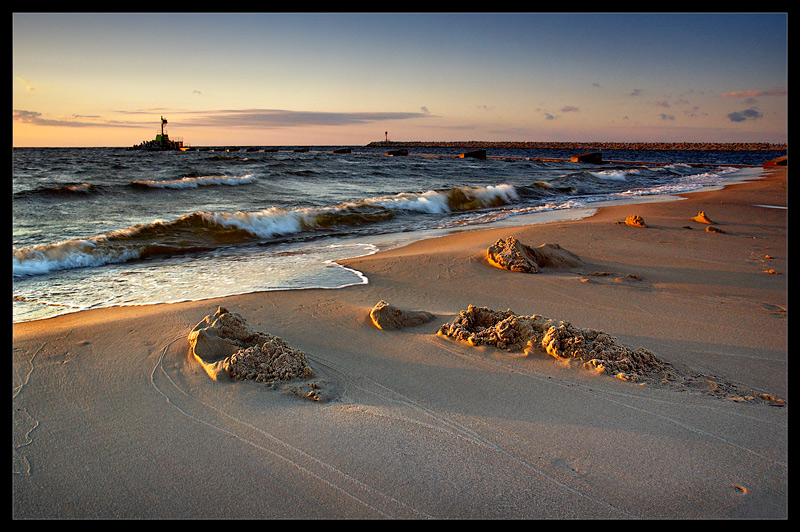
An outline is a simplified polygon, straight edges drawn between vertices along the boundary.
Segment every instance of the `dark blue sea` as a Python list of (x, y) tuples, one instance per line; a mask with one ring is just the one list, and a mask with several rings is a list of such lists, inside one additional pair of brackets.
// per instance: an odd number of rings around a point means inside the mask
[[(569, 162), (571, 150), (487, 150), (487, 160), (454, 157), (465, 150), (440, 148), (414, 148), (407, 157), (387, 156), (383, 148), (351, 147), (351, 153), (333, 153), (334, 147), (311, 147), (307, 153), (281, 147), (278, 151), (224, 151), (149, 152), (112, 148), (14, 148), (12, 153), (13, 293), (13, 321), (27, 321), (88, 308), (201, 299), (251, 291), (339, 287), (369, 282), (361, 273), (341, 267), (333, 261), (367, 254), (422, 238), (454, 231), (584, 216), (602, 202), (621, 202), (718, 186), (756, 176), (762, 163), (786, 153), (769, 151), (603, 151), (605, 161), (637, 161), (645, 164), (605, 163), (600, 165)], [(536, 161), (545, 158), (565, 161)]]

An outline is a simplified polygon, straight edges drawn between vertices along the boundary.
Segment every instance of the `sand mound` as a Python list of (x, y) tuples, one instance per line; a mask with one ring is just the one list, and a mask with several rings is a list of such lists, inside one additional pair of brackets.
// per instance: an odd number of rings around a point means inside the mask
[(630, 382), (684, 390), (692, 390), (722, 398), (750, 402), (760, 400), (782, 405), (784, 401), (769, 394), (741, 390), (738, 386), (719, 377), (705, 375), (677, 368), (643, 348), (632, 349), (623, 345), (614, 337), (604, 332), (592, 329), (576, 327), (567, 322), (536, 315), (526, 316), (517, 315), (510, 311), (494, 311), (485, 307), (477, 307), (470, 305), (466, 311), (462, 311), (451, 323), (442, 324), (438, 334), (468, 342), (473, 345), (487, 345), (510, 351), (522, 351), (526, 354), (544, 353), (559, 359), (578, 361), (583, 367)]
[(630, 215), (625, 219), (624, 223), (627, 225), (637, 227), (648, 228), (643, 218), (639, 215)]
[(581, 261), (579, 257), (557, 244), (543, 244), (537, 248), (530, 247), (509, 236), (504, 240), (500, 239), (487, 249), (487, 259), (492, 265), (508, 270), (526, 273), (538, 273), (542, 267), (561, 268), (568, 268), (580, 265)]
[(709, 224), (714, 224), (717, 222), (714, 222), (708, 218), (704, 211), (700, 211), (697, 216), (691, 219), (697, 222)]
[(380, 329), (398, 329), (420, 325), (430, 321), (435, 318), (435, 315), (424, 311), (412, 311), (400, 309), (382, 300), (370, 311), (370, 317), (373, 323)]
[(193, 328), (188, 337), (192, 354), (214, 380), (229, 378), (235, 380), (250, 379), (265, 383), (300, 378), (310, 378), (314, 376), (313, 370), (309, 367), (304, 353), (291, 347), (280, 338), (251, 329), (240, 315), (219, 307), (215, 314), (207, 316)]
[(601, 331), (575, 327), (569, 323), (537, 315), (525, 316), (516, 315), (511, 311), (495, 311), (470, 305), (468, 309), (460, 314), (452, 323), (444, 324), (439, 331), (443, 335), (466, 341), (474, 345), (488, 345), (511, 351), (520, 350), (530, 353), (537, 351), (546, 353), (557, 358), (581, 360), (584, 365), (624, 380), (635, 382), (670, 379), (672, 370), (671, 366), (643, 348), (632, 350), (621, 344), (613, 337)]

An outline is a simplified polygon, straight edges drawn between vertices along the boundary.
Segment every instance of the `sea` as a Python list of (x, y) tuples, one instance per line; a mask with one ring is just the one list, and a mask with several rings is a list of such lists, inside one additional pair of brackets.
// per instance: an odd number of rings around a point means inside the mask
[(721, 186), (759, 176), (762, 163), (786, 153), (782, 151), (602, 151), (603, 164), (569, 162), (580, 151), (553, 149), (487, 149), (487, 159), (459, 158), (464, 149), (418, 147), (405, 156), (388, 156), (386, 148), (349, 146), (349, 153), (334, 153), (342, 146), (314, 146), (305, 151), (289, 147), (249, 150), (224, 149), (160, 152), (134, 151), (123, 148), (12, 148), (13, 322), (28, 321), (91, 308), (197, 300), (248, 292), (318, 288), (333, 289), (370, 282), (362, 273), (340, 265), (335, 261), (366, 255), (421, 239), (459, 231), (584, 217), (603, 204), (666, 199), (673, 194)]

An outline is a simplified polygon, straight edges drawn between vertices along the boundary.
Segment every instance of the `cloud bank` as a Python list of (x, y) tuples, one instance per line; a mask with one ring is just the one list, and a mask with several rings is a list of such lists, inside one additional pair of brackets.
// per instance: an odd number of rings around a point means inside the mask
[[(317, 126), (340, 126), (397, 120), (404, 120), (416, 118), (427, 118), (432, 116), (424, 106), (419, 112), (345, 112), (299, 111), (272, 109), (256, 109), (197, 111), (160, 110), (126, 111), (117, 111), (123, 114), (134, 115), (171, 114), (170, 123), (184, 127), (240, 128), (253, 129), (263, 129)], [(82, 127), (152, 127), (152, 120), (146, 123), (103, 120), (88, 122), (78, 120), (46, 119), (38, 111), (14, 110), (13, 119), (18, 122), (43, 126)]]

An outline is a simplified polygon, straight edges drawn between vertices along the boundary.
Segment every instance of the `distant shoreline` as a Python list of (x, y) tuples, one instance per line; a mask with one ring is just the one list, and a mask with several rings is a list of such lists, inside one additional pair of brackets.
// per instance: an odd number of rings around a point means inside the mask
[(567, 149), (590, 150), (626, 150), (639, 151), (643, 150), (662, 151), (684, 151), (772, 151), (789, 149), (787, 144), (774, 144), (762, 142), (726, 143), (668, 142), (598, 142), (514, 141), (499, 142), (495, 141), (376, 141), (370, 143), (365, 147), (414, 147), (437, 148), (465, 148), (474, 149), (478, 148), (525, 149)]

